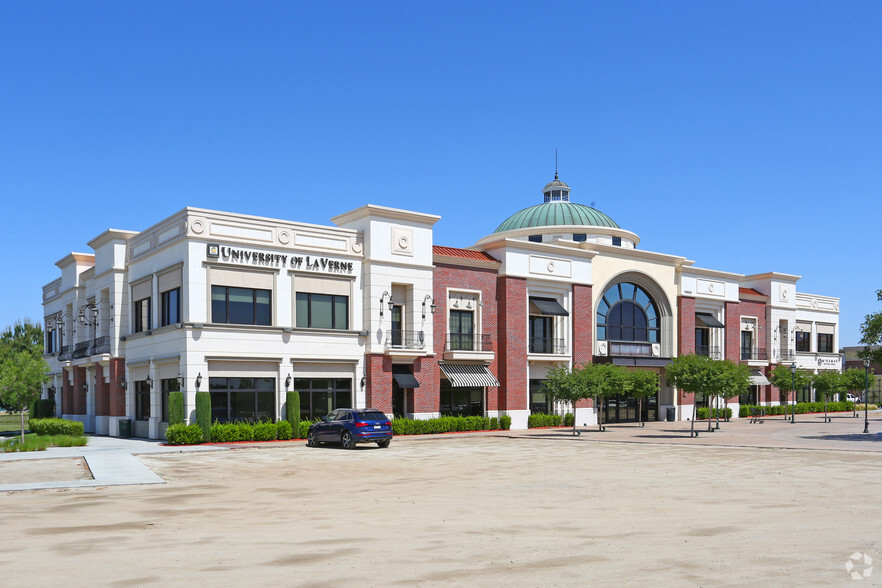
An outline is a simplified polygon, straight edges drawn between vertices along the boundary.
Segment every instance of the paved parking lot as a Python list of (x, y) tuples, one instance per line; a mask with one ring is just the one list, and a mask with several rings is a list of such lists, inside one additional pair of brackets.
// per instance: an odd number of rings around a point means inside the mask
[[(301, 442), (195, 453), (153, 453), (137, 457), (166, 484), (76, 488), (3, 493), (5, 542), (0, 561), (8, 585), (148, 585), (213, 584), (333, 585), (352, 583), (407, 585), (675, 585), (690, 586), (780, 584), (831, 585), (851, 583), (844, 564), (857, 552), (882, 562), (882, 519), (880, 434), (862, 435), (863, 420), (843, 417), (828, 424), (798, 414), (796, 425), (773, 419), (757, 426), (741, 421), (723, 424), (721, 431), (691, 439), (684, 434), (690, 423), (653, 423), (640, 430), (632, 425), (611, 426), (604, 434), (587, 431), (576, 438), (563, 428), (508, 434), (453, 435), (442, 438), (397, 438), (388, 450), (365, 445), (352, 452), (334, 448), (309, 449)], [(882, 583), (882, 567), (878, 567), (862, 585)], [(871, 431), (882, 431), (882, 413), (871, 419)], [(851, 569), (867, 569), (862, 559)]]

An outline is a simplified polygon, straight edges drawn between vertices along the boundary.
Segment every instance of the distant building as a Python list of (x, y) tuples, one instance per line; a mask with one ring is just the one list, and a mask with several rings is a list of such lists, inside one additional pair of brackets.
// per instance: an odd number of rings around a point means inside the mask
[[(878, 362), (874, 362), (870, 364), (868, 378), (870, 394), (869, 401), (882, 405), (882, 365)], [(843, 356), (844, 365), (843, 369), (854, 369), (866, 370), (862, 360), (858, 354), (866, 348), (863, 346), (843, 347), (840, 351)], [(877, 349), (874, 345), (871, 349)]]
[[(184, 390), (186, 418), (194, 419), (196, 389), (210, 391), (213, 419), (283, 419), (287, 389), (300, 392), (302, 418), (316, 418), (339, 406), (372, 406), (392, 415), (424, 419), (446, 414), (512, 416), (514, 428), (526, 428), (529, 413), (563, 411), (548, 400), (541, 385), (551, 367), (603, 361), (660, 374), (660, 393), (644, 406), (644, 419), (664, 419), (671, 407), (679, 420), (692, 417), (693, 396), (673, 389), (665, 380), (665, 367), (678, 354), (696, 353), (745, 363), (752, 371), (752, 391), (731, 404), (783, 402), (766, 377), (775, 364), (792, 364), (808, 370), (839, 370), (839, 298), (797, 292), (798, 276), (774, 272), (747, 275), (695, 267), (686, 257), (638, 249), (639, 237), (596, 209), (570, 201), (570, 187), (556, 177), (542, 191), (542, 202), (513, 214), (473, 246), (462, 248), (433, 245), (434, 215), (368, 205), (335, 217), (331, 227), (187, 207), (141, 232), (108, 230), (89, 242), (90, 253), (70, 253), (56, 263), (61, 275), (43, 288), (47, 356), (51, 372), (46, 394), (55, 396), (58, 415), (84, 422), (87, 431), (118, 436), (120, 420), (132, 421), (135, 436), (161, 438), (167, 425), (169, 391)], [(636, 402), (622, 397), (606, 404), (606, 422), (636, 421)], [(577, 423), (596, 423), (597, 409), (588, 400), (577, 408)], [(811, 389), (798, 394), (799, 400), (812, 400)]]

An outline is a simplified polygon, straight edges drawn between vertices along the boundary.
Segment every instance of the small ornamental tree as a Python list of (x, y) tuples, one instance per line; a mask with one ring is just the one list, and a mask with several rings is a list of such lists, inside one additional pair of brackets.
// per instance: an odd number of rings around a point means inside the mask
[(43, 358), (43, 332), (41, 326), (26, 319), (6, 328), (0, 335), (0, 407), (10, 410), (20, 412), (20, 428), (21, 442), (24, 443), (24, 410), (40, 398), (42, 386), (48, 379), (48, 365)]
[[(750, 371), (746, 365), (734, 362), (730, 360), (718, 361), (718, 367), (721, 371), (721, 378), (720, 387), (718, 393), (723, 399), (723, 411), (727, 408), (729, 400), (746, 393), (749, 389), (750, 385)], [(717, 416), (717, 422), (719, 422), (719, 410)]]
[(630, 390), (630, 380), (625, 369), (619, 366), (611, 364), (594, 364), (596, 386), (598, 391), (597, 396), (600, 400), (598, 419), (599, 430), (604, 430), (602, 421), (603, 407), (606, 399), (615, 397), (624, 396), (628, 394)]
[(795, 377), (791, 372), (790, 366), (783, 364), (778, 364), (772, 371), (769, 376), (770, 383), (774, 386), (781, 392), (781, 403), (786, 405), (789, 393), (794, 392), (794, 406), (796, 403), (796, 399), (795, 392), (811, 384), (811, 374), (804, 370), (796, 370)]
[(812, 376), (812, 384), (816, 391), (824, 396), (824, 420), (828, 423), (827, 412), (827, 405), (830, 397), (836, 394), (845, 393), (847, 389), (847, 384), (842, 375), (836, 371), (824, 370)]
[(581, 387), (578, 378), (579, 367), (575, 371), (571, 371), (566, 365), (559, 365), (549, 370), (546, 375), (546, 379), (544, 383), (544, 388), (550, 400), (567, 403), (572, 406), (574, 416), (573, 423), (573, 435), (577, 435), (577, 420), (575, 417), (575, 408), (578, 401), (587, 397)]
[(630, 394), (638, 399), (638, 418), (639, 426), (643, 426), (642, 415), (642, 408), (643, 400), (655, 396), (658, 392), (659, 379), (657, 373), (647, 370), (632, 370), (627, 372), (630, 383)]
[(709, 399), (712, 394), (721, 388), (720, 370), (715, 366), (715, 361), (705, 356), (690, 354), (677, 356), (666, 369), (666, 380), (680, 390), (697, 395), (693, 407), (693, 415), (690, 435), (695, 437), (694, 424), (697, 413), (697, 397), (700, 396)]

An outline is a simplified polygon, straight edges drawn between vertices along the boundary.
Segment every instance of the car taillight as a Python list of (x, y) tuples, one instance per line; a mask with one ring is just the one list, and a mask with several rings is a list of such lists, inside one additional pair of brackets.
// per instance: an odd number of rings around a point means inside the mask
[(356, 422), (355, 425), (359, 428), (368, 427), (373, 426), (369, 423), (365, 422)]

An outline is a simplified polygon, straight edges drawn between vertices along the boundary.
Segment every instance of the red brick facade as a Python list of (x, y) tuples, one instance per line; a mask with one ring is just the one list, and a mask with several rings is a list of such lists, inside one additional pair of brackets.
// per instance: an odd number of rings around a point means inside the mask
[(125, 358), (114, 358), (110, 360), (108, 369), (110, 374), (109, 393), (109, 416), (126, 416), (126, 391), (121, 384), (124, 378), (125, 372)]
[(110, 384), (105, 382), (104, 372), (105, 368), (100, 364), (95, 365), (95, 382), (94, 386), (95, 396), (95, 412), (96, 416), (108, 416), (110, 405)]
[(500, 392), (499, 409), (505, 411), (528, 409), (527, 337), (528, 329), (527, 321), (528, 315), (527, 284), (526, 279), (502, 276), (497, 279), (499, 327), (499, 343), (497, 357), (499, 368)]
[(73, 387), (72, 394), (73, 402), (71, 414), (80, 415), (86, 415), (86, 392), (84, 389), (87, 379), (86, 369), (83, 367), (75, 367), (73, 370)]

